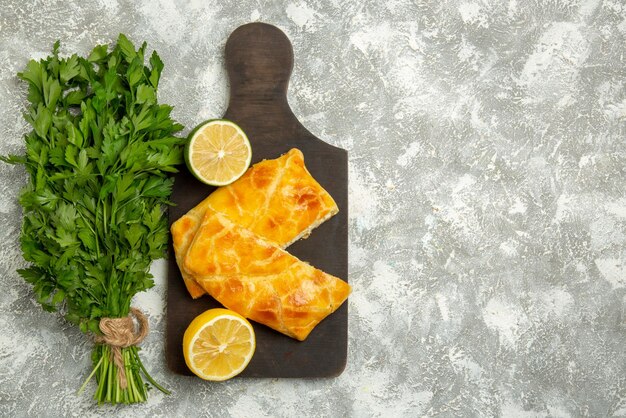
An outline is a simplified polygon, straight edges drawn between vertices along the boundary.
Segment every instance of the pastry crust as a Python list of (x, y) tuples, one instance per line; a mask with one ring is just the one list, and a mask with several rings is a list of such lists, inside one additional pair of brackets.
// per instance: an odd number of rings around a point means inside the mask
[(311, 175), (306, 168), (302, 152), (295, 148), (276, 159), (262, 161), (254, 165), (239, 179), (230, 185), (219, 188), (181, 218), (172, 224), (171, 230), (176, 258), (188, 290), (194, 299), (203, 295), (204, 291), (182, 267), (182, 261), (208, 208), (221, 213), (233, 222), (247, 229), (267, 241), (281, 248), (285, 248), (300, 238), (306, 238), (313, 229), (338, 212), (338, 207), (330, 195)]
[(223, 214), (207, 208), (202, 223), (193, 240), (182, 263), (183, 270), (192, 276), (202, 288), (224, 306), (250, 319), (268, 326), (284, 334), (301, 341), (305, 339), (316, 325), (333, 312), (345, 301), (351, 290), (350, 286), (342, 280), (319, 270), (293, 256), (274, 244), (233, 222)]

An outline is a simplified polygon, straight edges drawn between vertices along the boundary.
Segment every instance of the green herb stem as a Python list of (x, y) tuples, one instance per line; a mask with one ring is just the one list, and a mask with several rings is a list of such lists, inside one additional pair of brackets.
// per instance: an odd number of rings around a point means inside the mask
[(166, 394), (172, 393), (160, 385), (150, 376), (140, 359), (138, 352), (140, 348), (133, 346), (122, 349), (122, 356), (127, 383), (126, 388), (122, 388), (117, 377), (117, 367), (112, 360), (110, 347), (103, 345), (97, 345), (94, 349), (94, 354), (93, 361), (95, 365), (89, 377), (80, 388), (79, 393), (83, 391), (93, 376), (96, 376), (97, 388), (94, 394), (94, 398), (99, 405), (106, 403), (116, 404), (121, 403), (132, 403), (143, 402), (147, 400), (147, 385), (143, 381), (143, 377), (154, 387)]

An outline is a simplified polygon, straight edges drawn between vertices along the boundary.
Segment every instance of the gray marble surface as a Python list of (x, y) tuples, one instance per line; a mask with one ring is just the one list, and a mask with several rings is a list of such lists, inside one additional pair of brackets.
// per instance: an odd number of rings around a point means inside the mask
[(0, 153), (19, 153), (23, 149), (25, 88), (14, 76), (32, 58), (46, 57), (56, 39), (62, 40), (61, 53), (86, 53), (97, 43), (111, 43), (120, 31), (160, 52), (166, 65), (158, 98), (176, 107), (174, 116), (189, 129), (204, 119), (221, 115), (227, 104), (228, 83), (223, 66), (223, 47), (228, 34), (241, 24), (258, 19), (281, 27), (293, 41), (296, 60), (289, 98), (294, 111), (312, 133), (350, 152), (350, 280), (355, 289), (349, 301), (350, 318), (348, 367), (339, 378), (318, 380), (238, 379), (215, 385), (169, 373), (164, 360), (165, 262), (155, 262), (156, 287), (134, 301), (149, 314), (152, 330), (141, 351), (150, 370), (175, 393), (169, 397), (153, 391), (146, 405), (95, 408), (88, 392), (75, 394), (89, 370), (91, 342), (59, 317), (43, 312), (14, 270), (25, 265), (17, 241), (21, 214), (16, 198), (27, 177), (21, 168), (0, 164), (0, 417), (179, 416), (357, 416), (503, 416), (507, 417), (626, 416), (626, 5), (622, 0), (397, 1), (241, 1), (237, 2), (144, 0), (140, 1), (86, 0), (81, 2), (0, 0)]

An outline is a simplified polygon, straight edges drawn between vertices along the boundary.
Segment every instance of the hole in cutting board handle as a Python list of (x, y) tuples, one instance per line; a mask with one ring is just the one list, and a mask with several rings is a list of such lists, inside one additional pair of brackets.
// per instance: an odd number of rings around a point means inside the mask
[(256, 100), (286, 102), (286, 96), (289, 79), (293, 68), (294, 57), (291, 43), (285, 34), (275, 26), (258, 22), (242, 25), (234, 31), (228, 38), (225, 49), (225, 57), (227, 70), (231, 86), (231, 103), (241, 100)]

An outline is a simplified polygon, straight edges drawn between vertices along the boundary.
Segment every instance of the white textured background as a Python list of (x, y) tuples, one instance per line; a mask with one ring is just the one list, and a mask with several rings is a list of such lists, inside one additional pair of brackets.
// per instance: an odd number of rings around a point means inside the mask
[(241, 24), (258, 19), (281, 27), (293, 41), (296, 61), (289, 97), (295, 113), (314, 134), (350, 152), (350, 280), (355, 290), (350, 299), (349, 359), (347, 369), (339, 378), (327, 380), (235, 380), (219, 385), (170, 374), (164, 362), (164, 262), (156, 263), (157, 286), (135, 302), (149, 313), (152, 331), (141, 352), (150, 371), (175, 393), (169, 397), (153, 391), (147, 405), (94, 408), (89, 388), (81, 397), (74, 394), (89, 371), (90, 342), (62, 319), (42, 311), (14, 270), (24, 265), (17, 242), (21, 214), (15, 198), (27, 179), (21, 168), (0, 164), (0, 416), (20, 417), (159, 416), (407, 416), (626, 416), (626, 5), (623, 0), (496, 0), (292, 1), (191, 2), (86, 0), (73, 7), (64, 2), (0, 0), (0, 154), (23, 150), (25, 88), (14, 75), (31, 59), (47, 56), (55, 39), (62, 40), (62, 53), (86, 53), (97, 43), (111, 43), (120, 31), (160, 52), (166, 65), (158, 98), (176, 107), (174, 116), (188, 128), (226, 110), (228, 86), (223, 64), (223, 47), (228, 34)]

